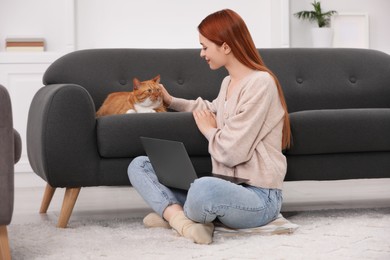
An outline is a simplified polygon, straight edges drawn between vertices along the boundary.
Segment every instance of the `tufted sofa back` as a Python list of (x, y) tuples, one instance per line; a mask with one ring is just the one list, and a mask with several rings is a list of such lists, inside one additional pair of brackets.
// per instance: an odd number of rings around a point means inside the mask
[(217, 96), (222, 79), (227, 75), (226, 71), (222, 69), (215, 72), (210, 70), (208, 66), (204, 60), (200, 58), (200, 51), (195, 49), (93, 49), (89, 50), (82, 50), (67, 54), (56, 61), (49, 67), (44, 76), (43, 81), (45, 85), (54, 84), (71, 83), (80, 85), (88, 91), (94, 101), (96, 109), (100, 107), (107, 95), (112, 92), (121, 91), (133, 91), (133, 78), (136, 77), (141, 81), (150, 79), (159, 74), (161, 77), (161, 82), (169, 91), (172, 95), (192, 99), (201, 96), (206, 99), (212, 99)]
[(306, 48), (304, 49), (269, 49), (260, 51), (266, 64), (278, 77), (284, 90), (288, 106), (289, 112), (294, 112), (308, 110), (331, 109), (364, 108), (390, 108), (390, 55), (378, 51), (363, 49), (326, 49)]
[[(277, 76), (284, 90), (289, 112), (323, 109), (366, 108), (390, 108), (390, 56), (378, 51), (362, 49), (340, 49), (290, 48), (288, 49), (259, 49), (260, 53), (266, 64)], [(88, 91), (98, 109), (107, 95), (112, 92), (119, 91), (131, 91), (133, 85), (132, 80), (135, 76), (142, 81), (161, 74), (161, 81), (173, 96), (193, 99), (199, 96), (211, 100), (217, 96), (222, 79), (228, 74), (223, 68), (212, 72), (204, 60), (200, 58), (198, 49), (92, 49), (78, 51), (67, 54), (53, 63), (46, 72), (43, 79), (44, 85), (70, 83), (81, 85)]]

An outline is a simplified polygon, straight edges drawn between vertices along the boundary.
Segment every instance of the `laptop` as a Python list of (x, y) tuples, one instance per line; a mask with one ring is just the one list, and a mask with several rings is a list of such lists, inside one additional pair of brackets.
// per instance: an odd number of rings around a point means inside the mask
[[(176, 141), (153, 138), (145, 137), (139, 137), (147, 155), (148, 156), (158, 178), (159, 182), (168, 187), (185, 190), (189, 190), (190, 184), (199, 177), (194, 168), (189, 156), (183, 143)], [(198, 175), (200, 176), (211, 176), (220, 178), (238, 184), (242, 184), (248, 181), (248, 179), (227, 176), (210, 173), (203, 173)]]

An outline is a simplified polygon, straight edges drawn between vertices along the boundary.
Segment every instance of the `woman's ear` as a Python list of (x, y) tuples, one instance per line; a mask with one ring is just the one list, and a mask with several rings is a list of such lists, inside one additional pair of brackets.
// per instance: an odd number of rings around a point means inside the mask
[(229, 54), (231, 51), (231, 49), (229, 45), (225, 42), (222, 44), (223, 49), (225, 54)]

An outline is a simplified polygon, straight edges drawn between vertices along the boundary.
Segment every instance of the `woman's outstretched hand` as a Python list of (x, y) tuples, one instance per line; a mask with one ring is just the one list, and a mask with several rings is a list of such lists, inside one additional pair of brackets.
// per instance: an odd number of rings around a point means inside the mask
[(172, 97), (165, 88), (162, 84), (158, 84), (160, 85), (163, 97), (163, 102), (166, 107), (169, 107), (170, 106), (172, 101)]

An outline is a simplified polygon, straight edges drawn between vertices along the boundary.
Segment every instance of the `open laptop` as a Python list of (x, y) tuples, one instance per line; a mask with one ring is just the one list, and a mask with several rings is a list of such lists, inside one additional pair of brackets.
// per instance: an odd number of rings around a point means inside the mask
[[(184, 190), (188, 190), (191, 184), (198, 176), (183, 143), (182, 142), (160, 139), (145, 137), (140, 137), (142, 144), (149, 159), (155, 171), (159, 181), (167, 187), (175, 188)], [(248, 179), (227, 176), (209, 173), (205, 175), (217, 177), (238, 184), (242, 184), (248, 181)], [(203, 176), (206, 174), (201, 174), (199, 176)]]

